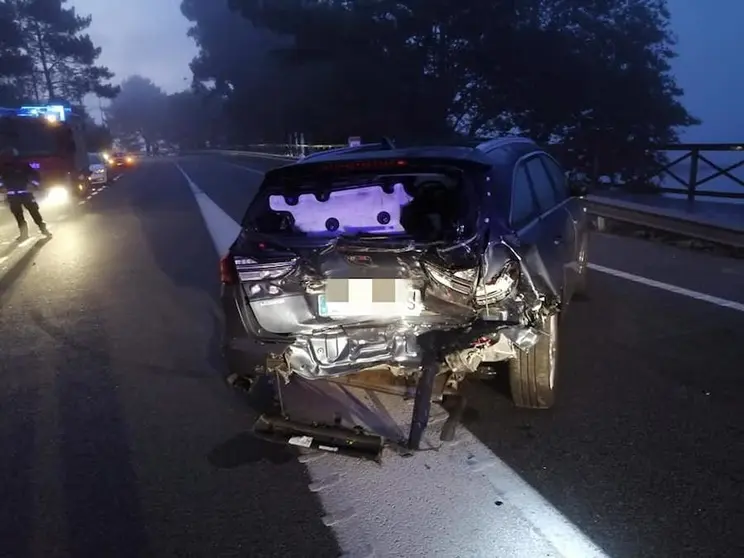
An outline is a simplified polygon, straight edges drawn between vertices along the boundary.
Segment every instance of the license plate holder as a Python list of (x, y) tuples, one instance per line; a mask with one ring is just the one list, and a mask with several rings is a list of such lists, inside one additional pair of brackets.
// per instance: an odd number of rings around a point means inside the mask
[(360, 317), (364, 316), (379, 317), (392, 317), (396, 316), (405, 317), (420, 315), (422, 311), (421, 294), (420, 290), (416, 289), (409, 280), (397, 279), (331, 279), (326, 282), (326, 292), (318, 296), (318, 314), (322, 317)]

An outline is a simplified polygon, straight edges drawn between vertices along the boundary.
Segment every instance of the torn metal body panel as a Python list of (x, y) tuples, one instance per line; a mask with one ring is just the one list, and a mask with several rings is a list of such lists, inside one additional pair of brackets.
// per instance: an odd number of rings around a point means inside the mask
[[(227, 350), (236, 349), (244, 336), (273, 357), (242, 373), (274, 373), (287, 382), (295, 375), (308, 380), (340, 381), (346, 377), (382, 372), (392, 385), (397, 377), (418, 387), (411, 438), (419, 439), (429, 413), (418, 400), (429, 402), (455, 392), (462, 380), (500, 362), (509, 362), (513, 385), (547, 386), (552, 395), (536, 399), (552, 402), (553, 381), (540, 379), (555, 374), (542, 368), (554, 365), (555, 359), (539, 356), (554, 345), (556, 332), (545, 328), (570, 298), (575, 280), (569, 271), (575, 263), (578, 241), (583, 232), (582, 213), (572, 205), (570, 195), (559, 196), (561, 186), (537, 146), (519, 144), (511, 155), (511, 163), (499, 165), (499, 157), (395, 153), (394, 157), (338, 155), (328, 163), (320, 158), (271, 171), (247, 212), (241, 234), (222, 263), (223, 305), (228, 316)], [(543, 186), (556, 194), (552, 206), (543, 211), (535, 203), (534, 215), (514, 216), (520, 194), (535, 202), (539, 168), (545, 171)], [(515, 191), (517, 169), (530, 163), (528, 182)]]
[[(421, 366), (422, 353), (417, 339), (423, 334), (435, 330), (449, 333), (450, 339), (469, 338), (469, 342), (445, 355), (445, 363), (458, 362), (457, 371), (463, 371), (467, 362), (471, 373), (482, 362), (493, 362), (513, 358), (515, 345), (526, 351), (536, 342), (532, 331), (547, 300), (537, 289), (530, 270), (518, 260), (508, 259), (512, 251), (503, 249), (499, 259), (493, 258), (496, 246), (487, 251), (491, 258), (475, 258), (472, 267), (456, 270), (448, 269), (436, 252), (429, 258), (423, 248), (410, 247), (404, 250), (361, 250), (350, 241), (333, 241), (310, 249), (293, 247), (297, 257), (284, 264), (268, 264), (267, 273), (280, 272), (281, 277), (267, 280), (251, 258), (236, 256), (234, 261), (247, 311), (253, 315), (260, 339), (260, 330), (288, 337), (285, 352), (286, 374), (297, 374), (308, 379), (338, 377), (385, 364), (394, 376), (415, 373)], [(509, 248), (500, 239), (496, 247)]]

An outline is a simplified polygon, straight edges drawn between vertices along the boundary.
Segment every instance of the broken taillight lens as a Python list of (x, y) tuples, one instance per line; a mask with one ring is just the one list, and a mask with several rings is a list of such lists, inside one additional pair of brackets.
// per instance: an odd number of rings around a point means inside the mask
[(260, 262), (248, 257), (235, 257), (233, 262), (237, 275), (241, 281), (261, 281), (279, 279), (287, 275), (295, 269), (297, 261), (296, 258), (289, 260), (270, 262)]
[(517, 285), (519, 279), (520, 271), (519, 263), (513, 260), (508, 260), (499, 273), (487, 282), (484, 282), (477, 287), (475, 293), (475, 302), (480, 306), (484, 306), (501, 302), (510, 296)]
[(231, 256), (227, 255), (222, 257), (220, 261), (220, 276), (222, 284), (231, 285), (237, 283), (237, 275), (233, 260)]
[(472, 293), (477, 275), (477, 268), (454, 271), (444, 269), (426, 262), (424, 267), (429, 277), (436, 283), (440, 285), (451, 289), (463, 295), (469, 295)]

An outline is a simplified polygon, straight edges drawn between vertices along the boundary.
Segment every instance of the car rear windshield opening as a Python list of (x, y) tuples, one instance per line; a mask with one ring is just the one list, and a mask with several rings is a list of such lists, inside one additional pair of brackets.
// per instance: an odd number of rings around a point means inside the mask
[(418, 173), (399, 176), (355, 177), (349, 179), (301, 184), (297, 187), (286, 189), (271, 188), (260, 193), (251, 205), (244, 220), (244, 226), (264, 233), (326, 237), (362, 235), (409, 237), (421, 241), (440, 241), (451, 237), (468, 216), (468, 197), (462, 175), (427, 174)]

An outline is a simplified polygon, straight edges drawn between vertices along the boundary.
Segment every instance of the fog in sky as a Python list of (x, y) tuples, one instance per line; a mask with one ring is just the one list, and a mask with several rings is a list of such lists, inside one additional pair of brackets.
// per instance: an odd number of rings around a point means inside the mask
[[(744, 18), (744, 0), (669, 0), (673, 27), (679, 38), (678, 51), (680, 56), (675, 62), (675, 72), (686, 93), (684, 102), (691, 112), (703, 120), (703, 125), (690, 130), (684, 139), (689, 141), (712, 142), (744, 142), (744, 74), (738, 59), (744, 45), (744, 33), (739, 32)], [(102, 0), (71, 0), (80, 13), (94, 16), (90, 32), (95, 43), (104, 49), (100, 61), (117, 73), (117, 81), (135, 73), (148, 77), (170, 93), (188, 86), (191, 76), (188, 64), (196, 52), (194, 44), (186, 35), (189, 24), (180, 13), (180, 0), (129, 0), (125, 3)]]
[[(80, 15), (92, 15), (93, 20), (89, 32), (95, 44), (103, 49), (98, 62), (107, 66), (116, 73), (116, 83), (133, 74), (139, 74), (149, 78), (169, 93), (179, 91), (189, 86), (191, 81), (191, 73), (188, 65), (197, 52), (194, 42), (186, 36), (190, 23), (182, 15), (180, 9), (181, 0), (128, 0), (124, 2), (116, 2), (109, 0), (70, 0), (67, 5), (74, 6)], [(218, 2), (228, 0), (212, 0)]]

